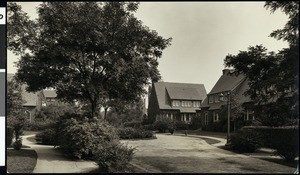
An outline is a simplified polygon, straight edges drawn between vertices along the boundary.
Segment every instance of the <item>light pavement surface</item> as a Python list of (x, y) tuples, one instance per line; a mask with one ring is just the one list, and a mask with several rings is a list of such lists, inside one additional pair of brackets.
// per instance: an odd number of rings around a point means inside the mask
[(123, 143), (136, 148), (132, 164), (139, 168), (142, 172), (159, 173), (157, 172), (180, 173), (270, 173), (289, 174), (294, 172), (295, 168), (290, 167), (251, 157), (246, 155), (234, 153), (233, 152), (218, 148), (221, 144), (225, 144), (226, 140), (213, 137), (204, 137), (211, 138), (221, 141), (213, 146), (209, 144), (201, 138), (173, 135), (157, 134), (157, 139), (149, 140), (136, 140), (122, 141)]
[(23, 145), (29, 146), (36, 151), (38, 156), (36, 166), (32, 173), (82, 173), (89, 172), (98, 168), (97, 164), (96, 163), (91, 161), (77, 160), (71, 160), (58, 150), (56, 149), (52, 146), (44, 145), (40, 145), (31, 141), (27, 139), (36, 135), (29, 135), (25, 136), (22, 136), (23, 140)]

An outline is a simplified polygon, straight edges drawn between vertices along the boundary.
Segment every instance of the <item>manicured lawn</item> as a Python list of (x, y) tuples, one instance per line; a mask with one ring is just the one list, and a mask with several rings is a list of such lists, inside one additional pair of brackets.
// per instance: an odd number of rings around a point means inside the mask
[(32, 173), (32, 172), (36, 165), (37, 159), (37, 154), (34, 150), (26, 149), (17, 150), (11, 149), (7, 149), (7, 168), (9, 173)]

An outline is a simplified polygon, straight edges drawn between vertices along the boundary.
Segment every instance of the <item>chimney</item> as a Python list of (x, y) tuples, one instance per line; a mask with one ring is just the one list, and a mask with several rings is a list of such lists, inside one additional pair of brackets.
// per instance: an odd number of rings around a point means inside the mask
[(226, 74), (230, 73), (230, 69), (224, 69), (222, 70), (223, 74), (224, 75), (228, 75)]

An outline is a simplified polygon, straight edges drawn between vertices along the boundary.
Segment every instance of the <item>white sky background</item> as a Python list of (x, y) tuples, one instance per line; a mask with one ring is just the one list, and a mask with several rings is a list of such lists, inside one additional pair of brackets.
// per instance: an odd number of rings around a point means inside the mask
[[(173, 37), (172, 45), (167, 48), (163, 51), (163, 55), (160, 59), (158, 68), (162, 76), (162, 80), (168, 82), (195, 83), (204, 84), (208, 94), (220, 76), (224, 67), (224, 58), (229, 54), (236, 54), (241, 50), (246, 50), (250, 46), (262, 44), (271, 51), (277, 51), (289, 45), (285, 42), (269, 37), (269, 34), (274, 30), (283, 28), (289, 17), (279, 10), (271, 15), (270, 10), (264, 9), (264, 2), (141, 2), (137, 12), (136, 17), (144, 22), (144, 24), (165, 38)], [(38, 2), (21, 2), (17, 4), (22, 5), (22, 9), (32, 18), (37, 18), (36, 9)], [(19, 59), (10, 52), (8, 52), (7, 65), (7, 73), (13, 73), (17, 72), (13, 63)]]

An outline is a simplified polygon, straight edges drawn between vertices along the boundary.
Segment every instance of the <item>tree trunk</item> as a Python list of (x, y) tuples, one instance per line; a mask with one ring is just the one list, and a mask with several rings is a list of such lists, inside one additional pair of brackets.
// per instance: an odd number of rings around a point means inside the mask
[(108, 107), (105, 107), (104, 116), (104, 120), (106, 120), (107, 113)]

